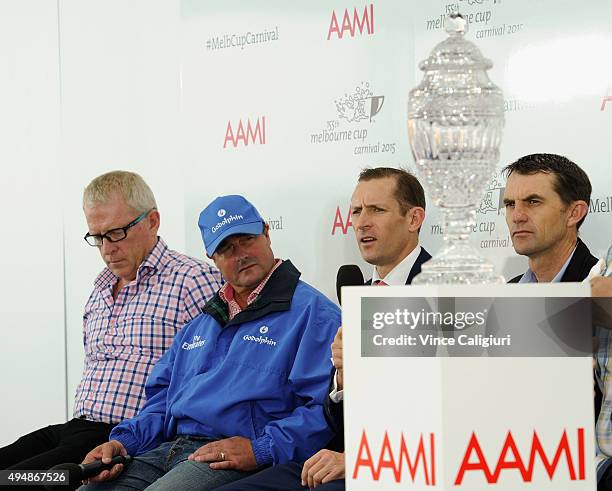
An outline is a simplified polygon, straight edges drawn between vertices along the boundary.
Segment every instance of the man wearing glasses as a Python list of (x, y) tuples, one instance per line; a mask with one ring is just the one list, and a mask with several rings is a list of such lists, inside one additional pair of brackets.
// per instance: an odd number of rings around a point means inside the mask
[(98, 248), (106, 267), (96, 279), (83, 316), (85, 358), (83, 375), (76, 392), (73, 419), (63, 424), (52, 425), (19, 438), (16, 442), (0, 450), (0, 469), (47, 469), (62, 462), (80, 462), (93, 445), (106, 441), (114, 425), (135, 415), (145, 402), (144, 384), (153, 366), (171, 344), (176, 333), (183, 325), (200, 314), (206, 302), (221, 285), (221, 277), (217, 270), (206, 263), (172, 251), (157, 234), (161, 218), (152, 191), (140, 176), (132, 172), (114, 171), (95, 178), (84, 190), (83, 207), (89, 231), (84, 238), (89, 245)]

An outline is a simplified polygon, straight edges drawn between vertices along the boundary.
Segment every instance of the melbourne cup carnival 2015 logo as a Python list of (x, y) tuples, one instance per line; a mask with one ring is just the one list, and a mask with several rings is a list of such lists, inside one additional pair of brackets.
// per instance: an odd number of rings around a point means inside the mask
[(369, 82), (363, 82), (357, 86), (354, 92), (334, 101), (338, 112), (338, 117), (349, 122), (357, 122), (369, 120), (371, 122), (373, 117), (379, 113), (383, 106), (385, 97), (381, 95), (375, 95), (371, 89)]
[(498, 176), (494, 176), (490, 183), (480, 204), (477, 210), (477, 213), (482, 214), (493, 212), (499, 215), (504, 208), (503, 198), (505, 187), (505, 185)]

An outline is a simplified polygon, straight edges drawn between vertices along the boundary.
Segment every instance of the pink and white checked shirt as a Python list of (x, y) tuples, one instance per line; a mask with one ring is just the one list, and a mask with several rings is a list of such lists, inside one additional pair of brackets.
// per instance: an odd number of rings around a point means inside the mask
[(175, 335), (181, 327), (201, 313), (204, 305), (222, 285), (221, 275), (217, 270), (206, 263), (169, 249), (160, 237), (155, 247), (138, 269), (136, 279), (120, 290), (116, 300), (112, 297), (112, 289), (118, 278), (106, 267), (94, 282), (94, 289), (86, 305), (83, 318), (85, 358), (83, 377), (76, 391), (74, 417), (114, 424), (135, 415), (145, 402), (144, 386), (152, 367), (169, 347)]

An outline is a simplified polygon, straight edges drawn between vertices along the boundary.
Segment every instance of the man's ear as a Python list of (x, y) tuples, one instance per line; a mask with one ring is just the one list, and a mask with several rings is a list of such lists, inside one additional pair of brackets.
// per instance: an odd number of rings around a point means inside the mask
[(268, 223), (264, 223), (264, 225), (262, 233), (266, 238), (267, 239), (269, 244), (271, 244), (269, 233), (270, 228)]
[(582, 200), (578, 200), (570, 204), (570, 212), (567, 224), (570, 226), (575, 226), (581, 220), (585, 217), (588, 212), (588, 206), (586, 202)]
[(415, 206), (406, 212), (410, 215), (409, 228), (409, 232), (418, 232), (422, 225), (424, 221), (425, 217), (425, 210), (421, 207), (417, 207)]
[(148, 217), (147, 217), (150, 230), (154, 230), (156, 234), (160, 226), (160, 216), (159, 211), (155, 209), (150, 212), (149, 213)]

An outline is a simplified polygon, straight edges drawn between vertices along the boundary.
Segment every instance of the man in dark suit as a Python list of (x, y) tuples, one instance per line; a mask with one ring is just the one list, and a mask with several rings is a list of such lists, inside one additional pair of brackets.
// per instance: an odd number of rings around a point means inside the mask
[[(432, 257), (419, 244), (419, 231), (425, 217), (425, 197), (423, 189), (416, 177), (406, 171), (392, 168), (381, 167), (362, 171), (351, 199), (351, 220), (360, 252), (364, 260), (373, 266), (372, 279), (365, 284), (381, 285), (399, 285), (410, 284), (412, 280), (421, 270), (421, 265)], [(326, 449), (319, 451), (303, 464), (295, 462), (274, 467), (223, 487), (218, 491), (295, 490), (303, 491), (304, 486), (327, 491), (345, 490), (345, 464), (343, 448), (343, 396), (342, 327), (340, 327), (332, 345), (332, 355), (335, 368), (330, 380), (330, 393), (326, 403), (326, 415), (337, 436)]]
[[(506, 219), (514, 248), (518, 254), (527, 256), (529, 267), (526, 272), (511, 279), (511, 283), (578, 282), (585, 280), (598, 260), (578, 236), (578, 231), (588, 212), (592, 187), (589, 178), (579, 166), (565, 157), (553, 154), (531, 154), (523, 157), (506, 167), (507, 181), (503, 199), (506, 210)], [(595, 389), (595, 408), (597, 420), (603, 395), (596, 384)]]
[(506, 209), (506, 219), (514, 248), (516, 252), (529, 258), (529, 268), (527, 272), (512, 279), (511, 283), (557, 282), (574, 282), (584, 280), (597, 260), (578, 236), (578, 231), (588, 212), (591, 192), (591, 184), (585, 172), (573, 162), (566, 158), (555, 154), (533, 154), (522, 157), (504, 169), (507, 175), (507, 182), (504, 194), (504, 202)]

